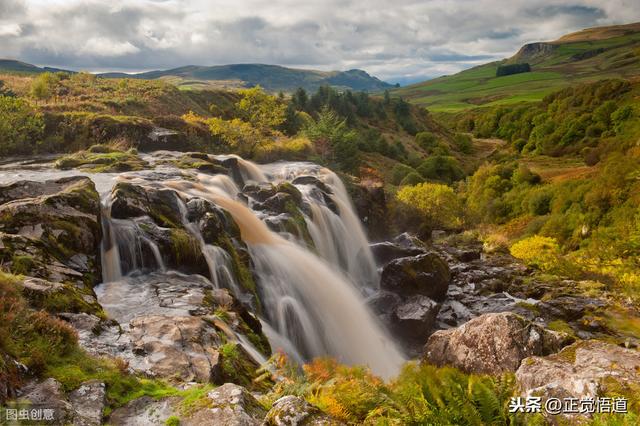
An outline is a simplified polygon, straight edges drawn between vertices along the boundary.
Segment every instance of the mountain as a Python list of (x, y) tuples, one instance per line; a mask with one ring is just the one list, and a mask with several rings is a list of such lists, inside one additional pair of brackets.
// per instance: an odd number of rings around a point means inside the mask
[(27, 73), (29, 74), (47, 72), (59, 72), (57, 71), (73, 72), (56, 68), (44, 67), (38, 67), (34, 65), (23, 62), (17, 60), (7, 59), (0, 59), (0, 72), (19, 73)]
[[(378, 92), (395, 87), (373, 76), (362, 70), (356, 69), (345, 71), (323, 71), (289, 68), (275, 65), (257, 64), (233, 64), (218, 66), (200, 66), (192, 65), (166, 70), (159, 70), (133, 74), (118, 72), (103, 73), (97, 75), (104, 78), (162, 79), (185, 89), (205, 89), (250, 87), (258, 85), (271, 92), (292, 92), (300, 87), (310, 91), (315, 91), (318, 87), (328, 85), (338, 89), (373, 92)], [(19, 61), (7, 59), (0, 59), (0, 72), (17, 73), (35, 73), (65, 71), (61, 69), (46, 67), (40, 67)]]
[(271, 92), (291, 92), (300, 87), (313, 91), (324, 84), (341, 89), (348, 89), (360, 91), (379, 91), (387, 89), (393, 86), (374, 77), (362, 70), (334, 71), (329, 72), (289, 68), (275, 65), (255, 64), (234, 64), (218, 66), (196, 66), (192, 65), (168, 70), (147, 72), (138, 74), (110, 73), (100, 75), (109, 78), (120, 78), (165, 79), (181, 87), (248, 87), (259, 85)]
[[(393, 94), (400, 96), (413, 103), (427, 107), (433, 111), (457, 111), (480, 106), (488, 106), (540, 100), (546, 95), (563, 87), (581, 82), (589, 82), (606, 78), (628, 78), (640, 75), (640, 22), (632, 24), (592, 28), (569, 34), (550, 42), (537, 42), (524, 45), (515, 55), (510, 58), (478, 66), (450, 76), (446, 76), (394, 90)], [(518, 64), (529, 64), (530, 71), (500, 76), (496, 76), (499, 66), (503, 71)]]

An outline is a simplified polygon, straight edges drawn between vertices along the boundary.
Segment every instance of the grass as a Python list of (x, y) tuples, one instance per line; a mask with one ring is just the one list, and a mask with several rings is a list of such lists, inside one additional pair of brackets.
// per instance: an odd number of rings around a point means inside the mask
[[(553, 52), (542, 58), (531, 61), (532, 72), (518, 74), (502, 77), (496, 77), (495, 72), (500, 62), (494, 62), (468, 69), (454, 75), (446, 76), (398, 89), (392, 92), (411, 102), (426, 107), (433, 112), (455, 112), (480, 106), (493, 106), (538, 101), (551, 92), (570, 85), (608, 78), (624, 78), (638, 74), (640, 67), (640, 56), (637, 52), (640, 42), (640, 32), (594, 41), (562, 41)], [(585, 52), (601, 52), (585, 59), (576, 59), (575, 55), (585, 54)], [(517, 61), (514, 57), (510, 62)]]

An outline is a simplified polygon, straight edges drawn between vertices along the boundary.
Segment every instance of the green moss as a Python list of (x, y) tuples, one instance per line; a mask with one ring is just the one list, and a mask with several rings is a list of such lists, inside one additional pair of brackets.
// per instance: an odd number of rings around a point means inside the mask
[(575, 338), (575, 333), (571, 326), (566, 322), (562, 320), (558, 319), (550, 322), (547, 324), (547, 328), (554, 331), (565, 333)]
[(516, 305), (533, 313), (537, 315), (541, 314), (540, 313), (539, 307), (535, 304), (529, 303), (523, 301), (519, 301)]
[(76, 287), (70, 284), (63, 284), (62, 288), (54, 291), (44, 292), (29, 291), (24, 287), (23, 292), (24, 296), (29, 300), (29, 304), (36, 309), (44, 310), (50, 313), (58, 313), (63, 312), (80, 313), (82, 312), (95, 315), (102, 319), (107, 317), (101, 306), (96, 302), (87, 302), (84, 298), (84, 293)]
[(174, 228), (171, 231), (170, 237), (172, 242), (173, 254), (178, 264), (182, 263), (184, 261), (193, 261), (201, 256), (197, 241), (183, 229)]
[(136, 151), (130, 150), (125, 152), (115, 150), (98, 152), (87, 150), (89, 151), (83, 151), (63, 157), (56, 161), (55, 167), (61, 169), (66, 170), (74, 168), (80, 168), (85, 171), (97, 173), (133, 171), (148, 168), (149, 165), (138, 156)]
[(165, 420), (165, 426), (179, 426), (180, 424), (180, 419), (176, 416), (171, 416)]
[(255, 366), (236, 342), (227, 342), (219, 348), (220, 355), (222, 359), (222, 370), (225, 381), (232, 382), (244, 386), (252, 386), (254, 377), (256, 376), (256, 370)]
[(11, 272), (15, 274), (25, 275), (29, 273), (35, 265), (35, 261), (31, 256), (21, 255), (14, 255), (12, 259)]
[(207, 396), (209, 392), (215, 388), (214, 385), (208, 384), (197, 385), (180, 392), (181, 400), (178, 406), (178, 410), (181, 414), (186, 415), (196, 411), (201, 408), (205, 408), (210, 404), (210, 400)]

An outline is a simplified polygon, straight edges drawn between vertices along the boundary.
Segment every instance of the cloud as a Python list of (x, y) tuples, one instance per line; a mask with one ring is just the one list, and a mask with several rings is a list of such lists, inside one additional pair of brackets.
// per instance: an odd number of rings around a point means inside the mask
[(636, 0), (431, 0), (395, 0), (391, 6), (387, 0), (318, 0), (301, 2), (297, 0), (236, 0), (232, 2), (200, 0), (0, 0), (0, 57), (12, 57), (41, 65), (94, 70), (118, 69), (134, 71), (182, 66), (187, 64), (270, 63), (327, 70), (334, 69), (362, 68), (375, 75), (391, 81), (407, 82), (459, 71), (464, 68), (511, 55), (525, 42), (554, 39), (564, 34), (587, 27), (640, 20), (640, 8), (635, 7)]

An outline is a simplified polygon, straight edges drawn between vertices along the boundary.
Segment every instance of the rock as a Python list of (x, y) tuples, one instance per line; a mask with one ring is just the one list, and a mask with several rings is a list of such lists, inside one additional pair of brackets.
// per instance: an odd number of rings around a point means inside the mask
[(383, 268), (381, 280), (381, 288), (398, 294), (402, 296), (423, 295), (437, 301), (442, 301), (445, 297), (451, 278), (449, 267), (439, 256), (432, 252), (416, 256), (399, 258), (390, 262)]
[(238, 187), (244, 187), (245, 183), (240, 167), (239, 163), (238, 158), (234, 157), (229, 157), (221, 161), (222, 166), (228, 169), (231, 177), (235, 182)]
[(402, 247), (399, 245), (388, 241), (376, 243), (370, 245), (374, 257), (379, 265), (384, 265), (393, 260), (405, 257), (416, 256), (425, 253), (425, 250), (417, 247)]
[(130, 333), (134, 354), (145, 357), (142, 366), (149, 374), (163, 378), (178, 377), (184, 381), (219, 382), (221, 375), (221, 361), (219, 352), (215, 349), (221, 344), (220, 338), (212, 327), (200, 317), (177, 317), (155, 315), (151, 316), (141, 316), (132, 320), (130, 324)]
[(247, 185), (243, 188), (242, 193), (252, 198), (259, 202), (264, 202), (269, 198), (275, 195), (277, 191), (275, 187), (270, 183), (263, 183), (261, 184), (253, 184)]
[(92, 181), (86, 177), (78, 176), (42, 182), (21, 181), (8, 185), (0, 185), (0, 241), (0, 261), (14, 273), (28, 275), (54, 282), (64, 282), (92, 286), (97, 283), (100, 276), (99, 245), (102, 237), (100, 222), (100, 200)]
[(209, 400), (206, 404), (206, 408), (200, 409), (188, 417), (181, 420), (181, 425), (186, 426), (246, 426), (261, 425), (266, 413), (262, 406), (248, 390), (240, 386), (231, 383), (227, 383), (209, 392), (207, 396)]
[(292, 196), (287, 193), (279, 192), (265, 200), (263, 203), (259, 203), (254, 206), (255, 209), (260, 210), (267, 210), (276, 213), (288, 213), (289, 206), (294, 205), (295, 202)]
[(112, 218), (124, 219), (145, 216), (151, 217), (156, 224), (163, 227), (178, 227), (182, 226), (181, 210), (180, 205), (182, 202), (175, 191), (167, 189), (159, 189), (147, 187), (143, 187), (126, 182), (118, 182), (114, 187), (111, 194), (112, 199), (111, 214)]
[(471, 320), (458, 328), (438, 331), (431, 335), (425, 346), (423, 361), (440, 366), (445, 365), (451, 365), (467, 372), (495, 374), (507, 371), (516, 371), (524, 358), (534, 355), (546, 355), (556, 352), (572, 340), (567, 335), (548, 330), (517, 315), (509, 312), (485, 314)]
[(73, 406), (68, 402), (62, 389), (62, 385), (56, 380), (52, 378), (48, 378), (39, 383), (35, 382), (28, 385), (22, 390), (23, 394), (20, 399), (28, 401), (32, 408), (50, 409), (53, 410), (53, 421), (47, 424), (65, 425), (71, 422), (73, 418)]
[(304, 426), (337, 425), (344, 424), (330, 417), (317, 408), (300, 397), (289, 395), (277, 400), (267, 414), (263, 424), (265, 426)]
[(384, 189), (379, 182), (361, 181), (356, 184), (349, 186), (349, 191), (353, 201), (354, 206), (358, 216), (361, 220), (369, 236), (374, 239), (380, 239), (388, 237), (390, 229), (390, 224), (386, 197)]
[(590, 397), (594, 398), (606, 394), (610, 391), (617, 393), (625, 389), (629, 392), (640, 387), (640, 352), (599, 341), (591, 340), (577, 342), (570, 346), (564, 348), (561, 352), (545, 357), (536, 356), (525, 359), (516, 373), (517, 384), (522, 392), (528, 395), (542, 396), (544, 400), (550, 397), (563, 398), (568, 397), (579, 398)]
[(106, 401), (105, 397), (106, 393), (105, 384), (96, 380), (82, 383), (80, 387), (69, 394), (69, 400), (73, 407), (74, 412), (73, 423), (76, 426), (98, 426), (102, 424), (102, 416)]
[(440, 305), (426, 296), (420, 295), (416, 295), (411, 297), (406, 301), (398, 305), (395, 309), (392, 327), (395, 335), (399, 335), (406, 339), (411, 339), (423, 342), (429, 335), (433, 331)]
[(174, 405), (178, 402), (179, 398), (174, 397), (157, 400), (147, 396), (136, 399), (119, 408), (115, 409), (110, 415), (108, 424), (115, 426), (164, 426), (167, 419), (174, 415)]

